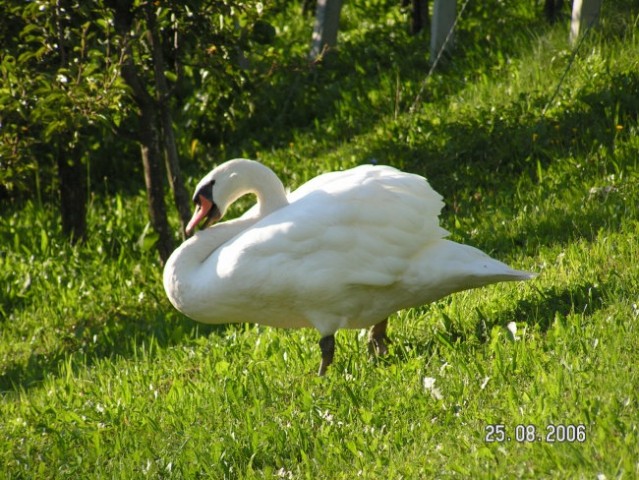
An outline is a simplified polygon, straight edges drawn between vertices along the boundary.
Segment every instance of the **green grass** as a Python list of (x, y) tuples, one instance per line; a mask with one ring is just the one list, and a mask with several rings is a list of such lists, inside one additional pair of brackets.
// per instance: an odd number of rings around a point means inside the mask
[[(146, 217), (143, 195), (93, 199), (88, 244), (70, 248), (62, 239), (56, 209), (31, 203), (2, 212), (0, 232), (0, 478), (588, 478), (629, 479), (639, 477), (639, 373), (639, 208), (639, 124), (639, 62), (634, 9), (627, 17), (612, 13), (584, 44), (554, 102), (542, 113), (570, 58), (563, 26), (523, 32), (510, 43), (493, 45), (478, 33), (481, 22), (498, 31), (476, 8), (460, 35), (477, 43), (472, 47), (458, 46), (457, 56), (427, 83), (427, 100), (418, 112), (407, 111), (423, 73), (412, 70), (421, 60), (415, 55), (368, 58), (365, 33), (353, 31), (343, 37), (366, 73), (327, 101), (321, 121), (308, 125), (303, 120), (318, 89), (317, 78), (329, 83), (347, 75), (350, 57), (297, 82), (311, 92), (298, 113), (278, 117), (271, 128), (282, 128), (271, 144), (264, 138), (230, 147), (271, 164), (292, 187), (323, 171), (375, 160), (425, 174), (448, 202), (441, 219), (456, 240), (474, 245), (517, 267), (537, 271), (540, 277), (528, 283), (499, 285), (453, 295), (430, 306), (399, 312), (390, 319), (391, 349), (386, 359), (370, 360), (362, 332), (339, 331), (336, 361), (324, 379), (314, 375), (319, 361), (318, 334), (312, 330), (291, 331), (244, 325), (212, 327), (194, 323), (173, 311), (161, 287), (161, 269), (144, 233)], [(548, 426), (585, 426), (585, 441), (546, 442)], [(487, 428), (503, 424), (510, 441), (486, 442)], [(534, 425), (542, 441), (518, 442), (515, 435)], [(398, 49), (409, 53), (416, 40), (398, 33)], [(535, 16), (523, 8), (512, 14), (523, 24)], [(275, 101), (285, 76), (271, 86)], [(398, 26), (389, 21), (373, 37)]]

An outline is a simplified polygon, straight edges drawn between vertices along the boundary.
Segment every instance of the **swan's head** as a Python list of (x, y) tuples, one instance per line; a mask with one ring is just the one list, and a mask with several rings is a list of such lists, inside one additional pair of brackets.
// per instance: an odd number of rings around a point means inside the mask
[(285, 191), (281, 182), (269, 168), (256, 161), (245, 159), (234, 159), (221, 164), (204, 177), (197, 185), (193, 199), (196, 206), (196, 211), (185, 229), (188, 235), (205, 220), (203, 228), (221, 219), (230, 205), (241, 196), (248, 193), (255, 193), (258, 201), (260, 215), (266, 215), (288, 204)]
[(195, 211), (186, 228), (186, 233), (190, 235), (199, 224), (204, 228), (220, 220), (224, 215), (229, 205), (247, 191), (242, 182), (246, 179), (241, 173), (249, 162), (253, 164), (258, 162), (241, 159), (226, 162), (214, 169), (201, 180), (196, 187), (193, 199), (195, 206)]

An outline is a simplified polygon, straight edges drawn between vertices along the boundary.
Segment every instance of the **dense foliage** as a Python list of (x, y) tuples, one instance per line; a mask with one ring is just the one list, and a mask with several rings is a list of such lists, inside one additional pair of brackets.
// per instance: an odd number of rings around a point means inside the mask
[[(1, 182), (5, 195), (15, 196), (36, 186), (46, 194), (56, 188), (54, 170), (56, 156), (62, 155), (85, 164), (91, 190), (102, 191), (106, 178), (111, 187), (139, 187), (142, 183), (135, 145), (136, 118), (132, 94), (121, 74), (122, 66), (132, 58), (153, 95), (155, 86), (148, 18), (142, 15), (146, 1), (106, 1), (90, 2), (41, 0), (30, 2), (6, 0), (1, 5), (4, 13), (0, 33), (2, 42), (0, 103), (2, 107), (2, 135), (0, 145), (2, 156)], [(235, 110), (245, 111), (246, 98), (236, 94), (249, 76), (241, 60), (254, 42), (251, 32), (256, 19), (263, 11), (250, 2), (223, 2), (193, 1), (155, 6), (153, 13), (162, 37), (166, 79), (170, 84), (170, 108), (177, 115), (176, 126), (180, 133), (180, 152), (185, 159), (193, 158), (197, 142), (215, 146), (236, 120)], [(119, 32), (117, 28), (118, 15), (127, 16), (131, 31)], [(136, 181), (131, 185), (132, 174)]]

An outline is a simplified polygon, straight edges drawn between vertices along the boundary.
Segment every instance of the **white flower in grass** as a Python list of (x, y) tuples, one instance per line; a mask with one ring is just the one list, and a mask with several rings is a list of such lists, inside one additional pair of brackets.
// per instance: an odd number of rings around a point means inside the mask
[(292, 479), (294, 478), (293, 473), (292, 471), (287, 470), (283, 467), (276, 472), (276, 476), (279, 478)]
[(424, 389), (429, 392), (434, 399), (438, 400), (442, 400), (443, 396), (440, 391), (436, 386), (435, 388), (435, 383), (436, 379), (431, 377), (423, 377), (423, 383)]
[[(333, 414), (331, 414), (329, 410), (321, 411), (323, 410), (318, 410), (319, 417), (326, 421), (329, 425), (333, 425), (334, 422), (334, 418)], [(338, 422), (338, 425), (341, 425), (342, 422)]]
[(512, 322), (508, 323), (507, 328), (510, 333), (510, 337), (512, 341), (516, 341), (520, 339), (520, 338), (517, 334), (517, 326), (515, 322)]

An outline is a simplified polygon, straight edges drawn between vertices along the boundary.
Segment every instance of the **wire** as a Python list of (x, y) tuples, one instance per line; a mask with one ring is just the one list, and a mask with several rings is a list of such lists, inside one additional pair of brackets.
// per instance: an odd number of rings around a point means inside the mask
[(583, 34), (580, 36), (579, 40), (572, 53), (568, 63), (557, 85), (553, 94), (548, 101), (541, 112), (541, 116), (544, 117), (547, 111), (550, 106), (554, 101), (558, 94), (568, 74), (571, 69), (575, 59), (585, 39), (592, 28), (598, 17), (598, 15), (593, 17)]
[(427, 82), (432, 75), (444, 52), (453, 34), (460, 19), (470, 0), (466, 0), (462, 6), (454, 21), (435, 58), (426, 76), (422, 82), (420, 89), (411, 106), (409, 111), (412, 113), (416, 110), (419, 102), (426, 86)]

